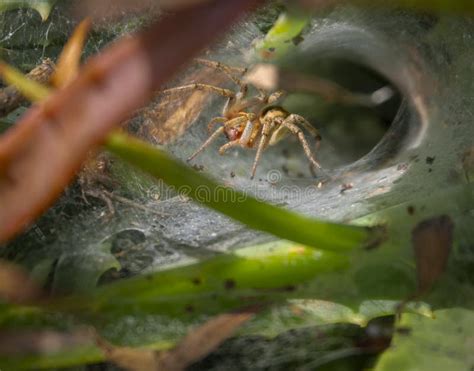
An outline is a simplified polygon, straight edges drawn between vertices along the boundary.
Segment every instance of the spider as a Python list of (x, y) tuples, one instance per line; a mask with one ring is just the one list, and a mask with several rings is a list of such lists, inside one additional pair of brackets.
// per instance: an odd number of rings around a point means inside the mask
[[(222, 111), (222, 116), (213, 118), (208, 125), (209, 137), (186, 161), (191, 161), (215, 141), (219, 136), (224, 135), (229, 141), (219, 148), (219, 154), (223, 155), (228, 150), (233, 147), (252, 148), (257, 149), (251, 172), (251, 179), (253, 179), (264, 149), (275, 144), (289, 134), (295, 135), (300, 142), (312, 168), (322, 168), (316, 160), (305, 137), (303, 129), (314, 137), (316, 144), (316, 150), (319, 149), (321, 138), (318, 131), (302, 116), (290, 113), (277, 104), (286, 93), (280, 90), (273, 92), (255, 88), (257, 94), (248, 98), (249, 85), (240, 78), (248, 71), (244, 68), (232, 67), (219, 62), (202, 59), (196, 59), (197, 63), (223, 73), (235, 83), (240, 88), (238, 92), (207, 84), (195, 83), (162, 90), (160, 94), (172, 94), (186, 91), (199, 90), (217, 94), (228, 99)], [(216, 124), (220, 126), (215, 129)]]

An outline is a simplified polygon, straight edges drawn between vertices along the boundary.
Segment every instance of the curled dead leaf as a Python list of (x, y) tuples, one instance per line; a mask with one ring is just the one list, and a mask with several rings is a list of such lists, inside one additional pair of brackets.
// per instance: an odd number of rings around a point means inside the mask
[(5, 261), (0, 261), (0, 299), (10, 303), (23, 304), (30, 303), (38, 299), (42, 296), (41, 290), (35, 282), (31, 280), (26, 271), (15, 265)]
[(23, 331), (0, 331), (0, 355), (7, 356), (39, 354), (44, 356), (69, 350), (82, 346), (93, 345), (93, 338), (88, 330), (80, 330), (70, 333), (65, 333), (50, 331)]
[(413, 229), (412, 236), (413, 247), (415, 255), (417, 273), (418, 295), (423, 294), (430, 290), (441, 275), (445, 272), (447, 265), (450, 252), (452, 248), (454, 225), (450, 217), (445, 215), (433, 218), (421, 222)]
[(151, 370), (168, 371), (181, 371), (208, 355), (227, 339), (233, 335), (237, 329), (253, 317), (258, 309), (251, 309), (238, 312), (218, 315), (190, 332), (174, 349), (160, 353), (147, 349), (139, 349), (127, 347), (116, 347), (97, 336), (97, 343), (104, 353), (107, 359), (115, 364), (128, 370), (137, 371), (147, 371)]

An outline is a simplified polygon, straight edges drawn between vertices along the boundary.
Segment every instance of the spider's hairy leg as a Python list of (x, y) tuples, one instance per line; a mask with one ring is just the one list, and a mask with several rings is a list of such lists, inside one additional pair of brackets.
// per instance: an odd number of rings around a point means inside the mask
[(282, 122), (282, 125), (288, 128), (290, 132), (297, 136), (301, 144), (308, 159), (312, 165), (319, 169), (321, 168), (320, 164), (316, 161), (312, 153), (309, 145), (307, 141), (301, 128), (296, 125), (295, 122), (298, 122), (298, 117), (295, 118), (296, 115), (291, 115)]
[(191, 161), (218, 138), (218, 136), (224, 133), (224, 127), (220, 127), (200, 146), (196, 152), (193, 153), (187, 160), (187, 161)]
[(171, 94), (190, 91), (196, 90), (205, 91), (217, 94), (227, 98), (235, 98), (235, 93), (231, 90), (207, 84), (197, 83), (190, 84), (171, 88), (170, 88), (159, 91), (158, 94)]
[(293, 119), (293, 123), (302, 127), (306, 130), (312, 135), (315, 140), (316, 146), (316, 151), (320, 149), (319, 148), (321, 143), (321, 136), (318, 130), (313, 126), (303, 117), (299, 115), (293, 114), (292, 113)]
[(239, 101), (245, 98), (247, 94), (248, 90), (248, 84), (243, 81), (238, 77), (234, 75), (236, 74), (242, 76), (246, 73), (248, 69), (246, 68), (232, 67), (220, 62), (203, 59), (195, 59), (196, 62), (208, 67), (214, 69), (223, 73), (231, 80), (240, 87), (240, 92), (237, 97)]
[(269, 145), (272, 146), (276, 144), (281, 140), (287, 136), (289, 132), (289, 129), (286, 127), (281, 125), (276, 129), (275, 129), (271, 136), (269, 141)]
[(248, 114), (243, 112), (242, 115), (227, 121), (224, 125), (225, 129), (237, 126), (244, 123), (248, 121), (252, 121), (254, 119), (255, 115), (251, 114)]
[(255, 126), (251, 120), (250, 120), (246, 122), (245, 128), (243, 132), (239, 140), (239, 141), (242, 147), (244, 147), (248, 146), (249, 142), (251, 141)]
[(282, 90), (280, 90), (273, 93), (267, 97), (267, 103), (270, 104), (274, 104), (277, 102), (286, 95), (286, 92)]
[(228, 121), (228, 119), (224, 117), (215, 117), (209, 122), (208, 127), (208, 132), (210, 133), (214, 128), (216, 124), (220, 123), (224, 123)]
[(240, 141), (239, 139), (228, 142), (219, 148), (219, 154), (222, 155), (229, 149), (233, 147), (240, 146)]
[(269, 136), (276, 124), (275, 120), (270, 120), (272, 121), (264, 121), (260, 141), (257, 150), (256, 156), (252, 167), (250, 179), (254, 179), (255, 173), (263, 151), (267, 145)]
[(247, 72), (247, 68), (233, 67), (220, 62), (205, 59), (197, 58), (195, 60), (196, 62), (205, 66), (222, 72), (230, 79), (235, 83), (240, 86), (245, 85), (238, 77), (234, 76), (234, 74), (243, 75)]

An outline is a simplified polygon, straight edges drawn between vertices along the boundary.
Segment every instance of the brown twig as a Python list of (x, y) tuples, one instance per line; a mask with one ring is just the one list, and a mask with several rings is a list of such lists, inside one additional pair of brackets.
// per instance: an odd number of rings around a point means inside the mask
[(122, 40), (90, 60), (76, 80), (62, 90), (55, 93), (42, 104), (34, 106), (15, 127), (0, 137), (0, 243), (12, 238), (43, 212), (59, 195), (80, 168), (90, 150), (101, 144), (108, 133), (149, 100), (157, 89), (178, 71), (180, 67), (197, 53), (212, 40), (219, 36), (240, 16), (257, 5), (262, 0), (228, 0), (215, 2), (180, 11), (162, 19), (140, 34)]

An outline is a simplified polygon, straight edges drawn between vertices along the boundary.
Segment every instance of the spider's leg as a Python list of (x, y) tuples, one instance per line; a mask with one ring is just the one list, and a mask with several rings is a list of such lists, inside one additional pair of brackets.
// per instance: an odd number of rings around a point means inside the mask
[(215, 140), (219, 137), (218, 136), (224, 133), (224, 127), (220, 127), (203, 143), (199, 149), (188, 158), (187, 161), (191, 161)]
[(243, 75), (247, 72), (247, 68), (243, 68), (233, 67), (227, 65), (220, 62), (203, 59), (196, 59), (196, 63), (197, 62), (208, 67), (222, 72), (231, 80), (240, 87), (240, 92), (236, 97), (238, 103), (244, 100), (247, 94), (248, 90), (248, 85), (238, 77), (234, 74)]
[(190, 84), (171, 88), (162, 90), (157, 93), (162, 94), (171, 94), (190, 91), (197, 90), (205, 91), (217, 94), (227, 98), (235, 98), (235, 93), (230, 90), (207, 84), (197, 83)]
[(229, 120), (226, 123), (225, 121), (224, 127), (227, 128), (240, 125), (240, 124), (244, 123), (249, 120), (248, 116), (249, 115), (245, 114), (244, 115), (236, 117), (236, 118)]
[(316, 151), (319, 150), (320, 144), (322, 139), (320, 134), (318, 130), (302, 116), (294, 114), (293, 114), (288, 117), (292, 117), (292, 122), (297, 125), (299, 125), (309, 132), (313, 137), (315, 139), (316, 145)]
[(252, 138), (252, 135), (255, 127), (252, 121), (249, 120), (245, 126), (245, 128), (239, 140), (240, 145), (243, 147), (247, 147), (247, 146)]
[(267, 98), (267, 103), (270, 104), (274, 104), (286, 95), (286, 92), (282, 91), (284, 90), (280, 90), (273, 93), (269, 96)]
[(268, 138), (275, 125), (275, 121), (269, 121), (265, 122), (264, 122), (261, 135), (260, 141), (257, 150), (256, 156), (252, 167), (251, 174), (251, 179), (253, 179), (255, 175), (257, 167), (261, 157), (263, 151), (266, 147), (268, 142)]
[(211, 120), (208, 125), (208, 130), (209, 134), (212, 130), (213, 131), (215, 125), (219, 123), (224, 123), (229, 120), (228, 119), (224, 117), (216, 117)]
[(219, 148), (219, 154), (222, 155), (229, 149), (233, 147), (239, 146), (240, 145), (240, 141), (239, 139), (228, 142)]
[(291, 115), (283, 121), (282, 125), (288, 128), (293, 134), (297, 136), (299, 140), (302, 145), (307, 158), (308, 158), (312, 165), (319, 169), (321, 168), (320, 164), (316, 161), (312, 153), (309, 145), (307, 141), (301, 128), (300, 128), (294, 123), (296, 118)]
[(220, 62), (197, 58), (194, 60), (198, 63), (210, 68), (220, 71), (226, 75), (230, 79), (235, 83), (241, 87), (246, 86), (241, 79), (235, 76), (235, 74), (242, 75), (247, 72), (247, 68), (232, 67)]
[(280, 125), (272, 134), (269, 141), (269, 145), (274, 145), (277, 143), (288, 134), (288, 130), (289, 130), (287, 127)]

